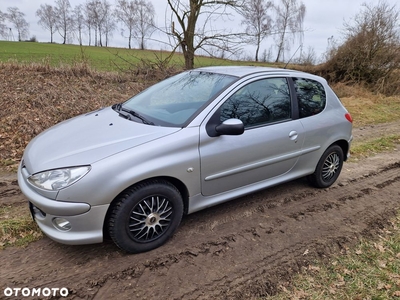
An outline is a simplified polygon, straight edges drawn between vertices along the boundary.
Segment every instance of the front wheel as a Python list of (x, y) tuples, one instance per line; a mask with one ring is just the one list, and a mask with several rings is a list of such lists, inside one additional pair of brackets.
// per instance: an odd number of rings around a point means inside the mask
[(120, 195), (113, 206), (108, 223), (108, 227), (110, 236), (116, 245), (123, 250), (129, 253), (138, 253), (148, 251), (156, 248), (164, 244), (175, 231), (179, 225), (183, 214), (183, 203), (181, 195), (177, 188), (169, 182), (162, 180), (153, 180), (153, 181), (142, 183), (127, 190)]
[(315, 172), (307, 177), (307, 178), (312, 185), (319, 188), (326, 188), (332, 185), (337, 179), (341, 171), (344, 159), (343, 151), (341, 147), (337, 145), (332, 145), (324, 152), (319, 161), (316, 168)]

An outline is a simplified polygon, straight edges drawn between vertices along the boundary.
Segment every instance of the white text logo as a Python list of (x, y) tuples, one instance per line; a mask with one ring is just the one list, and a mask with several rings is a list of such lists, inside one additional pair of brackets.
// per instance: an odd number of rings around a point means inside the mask
[(42, 296), (46, 297), (53, 296), (58, 296), (67, 297), (69, 293), (68, 289), (66, 288), (13, 288), (7, 287), (4, 291), (4, 295), (8, 297), (15, 296), (21, 296), (26, 297), (37, 296), (41, 297)]

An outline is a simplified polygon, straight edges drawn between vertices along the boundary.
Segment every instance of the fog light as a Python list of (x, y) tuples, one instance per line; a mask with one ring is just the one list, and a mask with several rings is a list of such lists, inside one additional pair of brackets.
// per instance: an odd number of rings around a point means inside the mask
[(70, 222), (67, 220), (63, 218), (54, 218), (52, 221), (55, 228), (61, 231), (69, 231), (71, 228), (72, 227)]

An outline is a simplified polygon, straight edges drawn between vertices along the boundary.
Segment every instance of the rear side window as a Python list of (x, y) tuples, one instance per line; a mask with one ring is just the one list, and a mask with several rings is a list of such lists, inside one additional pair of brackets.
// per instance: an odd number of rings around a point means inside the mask
[(317, 81), (311, 79), (299, 78), (293, 78), (294, 83), (296, 91), (299, 108), (299, 114), (300, 118), (310, 117), (319, 113), (323, 111), (325, 107), (326, 103), (326, 95), (325, 90), (322, 84)]

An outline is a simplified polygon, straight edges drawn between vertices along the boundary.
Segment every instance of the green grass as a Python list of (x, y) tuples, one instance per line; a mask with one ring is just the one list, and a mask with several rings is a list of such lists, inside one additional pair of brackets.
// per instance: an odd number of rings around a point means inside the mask
[[(116, 71), (119, 69), (125, 70), (129, 67), (130, 63), (137, 64), (142, 59), (149, 59), (153, 53), (145, 51), (112, 48), (81, 46), (73, 45), (51, 44), (24, 42), (0, 42), (0, 61), (5, 62), (11, 60), (21, 63), (47, 63), (53, 66), (58, 66), (64, 64), (70, 65), (77, 63), (86, 62), (94, 69), (102, 71)], [(158, 55), (162, 57), (161, 51)]]
[(352, 143), (351, 150), (351, 159), (356, 160), (367, 157), (372, 156), (378, 153), (386, 151), (393, 151), (396, 147), (396, 145), (400, 144), (400, 134), (392, 134), (375, 139), (371, 140), (364, 141), (364, 140), (360, 141), (356, 141)]
[(27, 206), (25, 203), (23, 207), (19, 206), (6, 206), (0, 207), (0, 249), (3, 249), (9, 246), (25, 246), (34, 241), (40, 239), (43, 235), (38, 227), (34, 221), (33, 221)]
[[(6, 62), (12, 60), (21, 63), (47, 63), (53, 66), (58, 66), (64, 64), (74, 64), (84, 62), (94, 69), (100, 71), (116, 71), (132, 69), (137, 65), (144, 61), (160, 65), (169, 57), (170, 53), (161, 51), (151, 50), (144, 50), (120, 48), (102, 47), (54, 44), (29, 42), (18, 42), (0, 41), (0, 62)], [(256, 64), (252, 62), (234, 61), (208, 57), (195, 57), (195, 67), (218, 65), (241, 65)], [(183, 55), (175, 52), (169, 64), (183, 68), (184, 64), (184, 60)], [(257, 65), (267, 65), (259, 63)]]

